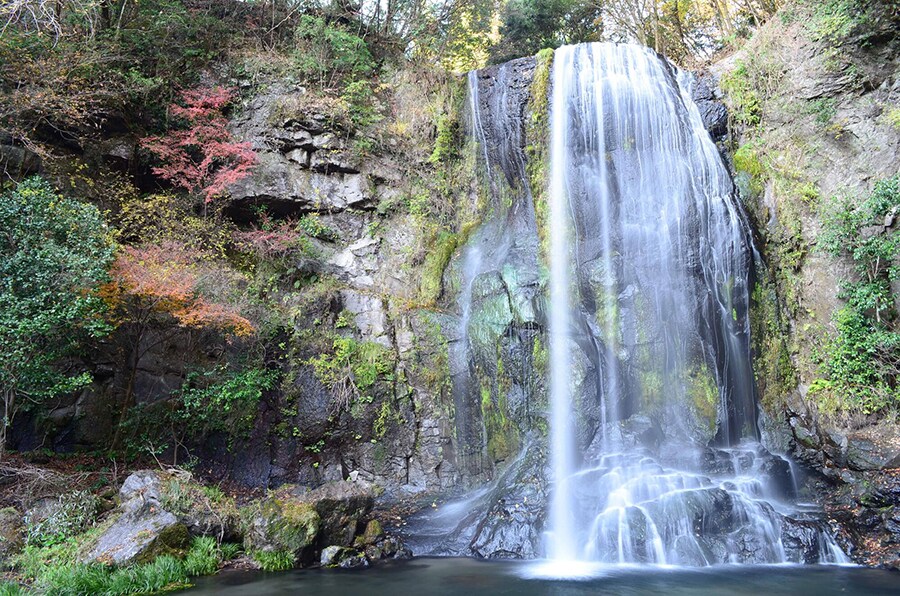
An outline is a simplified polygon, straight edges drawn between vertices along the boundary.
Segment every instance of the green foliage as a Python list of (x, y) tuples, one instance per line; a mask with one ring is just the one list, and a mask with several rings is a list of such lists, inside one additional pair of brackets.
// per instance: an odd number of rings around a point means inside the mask
[(885, 122), (896, 130), (900, 130), (900, 107), (890, 107), (884, 111), (882, 117)]
[(797, 373), (793, 364), (789, 347), (787, 343), (788, 331), (783, 321), (775, 287), (775, 275), (772, 268), (759, 270), (759, 278), (753, 290), (750, 315), (751, 319), (751, 335), (755, 357), (754, 368), (763, 406), (769, 411), (777, 411), (786, 397), (797, 385)]
[(895, 261), (900, 253), (900, 237), (894, 228), (884, 228), (885, 220), (895, 218), (900, 208), (900, 176), (878, 181), (869, 197), (858, 206), (847, 198), (837, 200), (827, 207), (823, 217), (823, 232), (819, 238), (819, 245), (833, 256), (849, 256), (860, 281), (844, 283), (844, 295), (852, 308), (861, 311), (872, 311), (877, 321), (881, 322), (883, 315), (890, 316), (893, 308), (893, 298), (889, 283), (898, 278), (900, 271)]
[(0, 596), (18, 596), (22, 595), (26, 593), (23, 587), (16, 583), (5, 581), (0, 581)]
[(900, 255), (900, 235), (894, 227), (885, 227), (900, 211), (900, 175), (877, 182), (870, 196), (858, 204), (846, 198), (835, 201), (827, 207), (823, 220), (823, 232), (819, 239), (820, 246), (833, 256), (846, 256), (854, 263), (856, 279), (842, 281), (842, 296), (848, 304), (836, 313), (833, 320), (835, 331), (818, 356), (824, 377), (812, 387), (832, 409), (856, 409), (869, 413), (896, 410), (900, 402), (900, 390), (897, 385), (900, 372), (900, 334), (896, 329), (895, 299), (890, 285), (900, 274), (896, 261)]
[(60, 544), (69, 538), (83, 532), (94, 520), (98, 510), (99, 502), (95, 496), (86, 491), (75, 491), (61, 495), (48, 515), (34, 518), (34, 511), (28, 513), (25, 518), (25, 524), (26, 544), (34, 546), (49, 546)]
[(251, 367), (237, 372), (221, 367), (207, 371), (189, 374), (181, 391), (181, 401), (183, 406), (180, 413), (181, 417), (196, 436), (209, 431), (224, 431), (233, 436), (243, 436), (250, 432), (256, 414), (258, 404), (264, 391), (274, 389), (279, 374), (275, 371)]
[(430, 306), (436, 303), (441, 294), (443, 274), (459, 242), (459, 235), (446, 231), (440, 231), (432, 243), (433, 248), (426, 254), (420, 277), (420, 295), (422, 303)]
[(301, 16), (295, 30), (295, 41), (294, 64), (299, 74), (308, 80), (316, 82), (324, 88), (331, 88), (346, 80), (358, 80), (370, 75), (375, 71), (376, 65), (368, 46), (363, 38), (353, 33), (342, 23), (328, 21), (323, 17), (306, 14)]
[(821, 4), (817, 4), (813, 10), (813, 16), (808, 26), (809, 33), (813, 39), (832, 42), (839, 42), (847, 38), (856, 26), (864, 21), (864, 4), (859, 0), (827, 0)]
[(184, 573), (189, 576), (197, 576), (214, 574), (218, 569), (221, 562), (224, 558), (222, 550), (215, 538), (207, 536), (200, 536), (194, 538), (190, 549), (186, 555), (183, 562)]
[(461, 4), (451, 17), (443, 49), (438, 56), (431, 57), (432, 50), (426, 47), (418, 48), (418, 53), (427, 58), (437, 58), (442, 66), (450, 72), (461, 73), (484, 67), (487, 62), (490, 48), (497, 40), (496, 24), (493, 2), (478, 1)]
[(236, 439), (245, 438), (252, 430), (262, 392), (275, 388), (279, 377), (279, 372), (251, 366), (243, 369), (234, 370), (225, 365), (208, 370), (190, 372), (180, 389), (172, 393), (169, 399), (149, 404), (140, 404), (131, 409), (122, 429), (127, 456), (147, 455), (158, 457), (170, 447), (184, 447), (189, 449), (214, 432), (224, 432), (231, 446)]
[(394, 411), (390, 401), (386, 399), (382, 403), (378, 413), (373, 423), (372, 430), (374, 439), (380, 439), (384, 437), (392, 420), (402, 424), (403, 420), (399, 413)]
[(288, 570), (294, 567), (296, 559), (292, 553), (283, 551), (262, 551), (258, 550), (251, 553), (252, 557), (263, 571), (271, 572), (275, 572)]
[(440, 114), (437, 120), (437, 134), (433, 151), (428, 160), (431, 163), (435, 164), (450, 161), (457, 158), (459, 154), (459, 123), (454, 114)]
[(325, 241), (335, 241), (338, 237), (336, 232), (331, 228), (322, 222), (318, 214), (309, 214), (302, 217), (298, 222), (298, 227), (311, 237)]
[(491, 62), (496, 63), (523, 56), (532, 55), (545, 48), (555, 48), (565, 43), (578, 43), (590, 41), (598, 41), (602, 31), (601, 16), (602, 4), (580, 0), (512, 0), (505, 4), (502, 15), (501, 42), (491, 50)]
[(834, 98), (820, 98), (810, 102), (808, 108), (808, 112), (814, 116), (816, 123), (822, 126), (826, 126), (831, 123), (836, 113), (836, 107)]
[[(86, 126), (94, 126), (110, 113), (124, 111), (135, 119), (164, 115), (173, 91), (196, 80), (199, 72), (220, 55), (240, 28), (221, 19), (221, 12), (210, 8), (190, 9), (180, 0), (144, 0), (137, 2), (112, 0), (101, 2), (62, 2), (55, 9), (36, 11), (30, 19), (31, 9), (21, 11), (19, 20), (6, 12), (4, 32), (0, 39), (0, 103), (6, 108), (0, 112), (0, 125), (28, 137), (33, 131), (33, 126), (39, 122), (70, 133)], [(62, 10), (62, 20), (56, 17), (57, 10)]]
[(106, 335), (111, 329), (104, 319), (106, 307), (99, 294), (100, 285), (106, 281), (115, 246), (97, 208), (60, 196), (41, 178), (32, 178), (0, 195), (0, 293), (0, 382), (4, 406), (0, 446), (0, 454), (5, 446), (6, 429), (16, 409), (18, 398), (26, 398), (29, 405), (83, 386), (91, 380), (87, 373), (73, 375), (57, 367), (57, 362), (86, 340)]
[(754, 127), (760, 124), (762, 113), (762, 102), (758, 91), (754, 86), (747, 63), (743, 61), (738, 61), (734, 70), (722, 76), (720, 82), (722, 88), (730, 99), (732, 107), (732, 116), (740, 123), (749, 127)]
[(733, 156), (733, 161), (735, 169), (737, 173), (746, 175), (749, 181), (749, 189), (752, 194), (758, 195), (764, 190), (765, 174), (765, 168), (761, 159), (760, 150), (756, 143), (750, 142), (743, 145), (736, 150)]
[(867, 414), (889, 410), (895, 410), (900, 402), (900, 391), (896, 386), (896, 378), (900, 370), (900, 335), (879, 325), (851, 306), (847, 306), (836, 313), (833, 320), (836, 332), (828, 340), (820, 356), (825, 379), (819, 379), (811, 385), (810, 392), (819, 397), (820, 406), (825, 410), (859, 410)]
[(376, 89), (370, 80), (356, 80), (346, 84), (342, 92), (341, 97), (348, 107), (350, 121), (357, 130), (363, 130), (368, 129), (382, 121), (381, 105), (377, 98)]
[(307, 361), (313, 368), (315, 375), (320, 382), (331, 390), (335, 400), (334, 409), (338, 411), (361, 404), (369, 404), (375, 399), (372, 393), (377, 380), (393, 380), (394, 359), (393, 352), (381, 345), (373, 342), (359, 341), (350, 337), (337, 337), (333, 340), (331, 353), (323, 353)]
[(19, 571), (23, 577), (34, 581), (34, 587), (37, 593), (69, 596), (102, 594), (110, 596), (133, 594), (150, 594), (189, 586), (189, 577), (216, 573), (223, 559), (222, 549), (212, 537), (195, 537), (183, 560), (167, 555), (158, 557), (152, 562), (116, 568), (100, 564), (75, 563), (78, 541), (73, 540), (46, 548), (28, 547), (12, 561), (13, 567)]
[(536, 56), (536, 66), (529, 97), (528, 112), (530, 116), (526, 122), (526, 137), (527, 141), (526, 152), (528, 158), (526, 164), (530, 188), (534, 202), (541, 253), (546, 256), (549, 250), (549, 238), (548, 229), (549, 207), (546, 195), (548, 186), (549, 158), (549, 117), (551, 69), (555, 53), (550, 49), (543, 49)]

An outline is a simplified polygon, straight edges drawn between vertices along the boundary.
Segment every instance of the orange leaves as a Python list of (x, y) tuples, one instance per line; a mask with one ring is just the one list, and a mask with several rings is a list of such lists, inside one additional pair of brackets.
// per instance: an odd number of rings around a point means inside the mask
[(140, 311), (172, 316), (180, 327), (195, 328), (212, 328), (228, 331), (238, 336), (249, 336), (255, 331), (253, 324), (229, 306), (209, 301), (199, 293), (202, 271), (194, 262), (193, 256), (183, 245), (173, 242), (165, 242), (158, 245), (148, 245), (141, 247), (123, 247), (111, 270), (115, 288), (104, 289), (104, 297), (110, 305), (126, 303)]

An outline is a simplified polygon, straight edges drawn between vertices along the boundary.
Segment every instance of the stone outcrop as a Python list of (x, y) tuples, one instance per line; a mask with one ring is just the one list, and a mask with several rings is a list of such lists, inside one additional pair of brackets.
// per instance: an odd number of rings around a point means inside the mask
[(244, 544), (248, 552), (259, 551), (286, 553), (302, 564), (318, 563), (330, 567), (364, 567), (373, 562), (386, 558), (408, 558), (412, 553), (398, 539), (384, 534), (378, 521), (370, 517), (378, 490), (374, 486), (363, 481), (338, 481), (325, 484), (313, 490), (291, 485), (283, 486), (269, 497), (251, 507), (251, 517)]
[(163, 554), (182, 554), (189, 545), (189, 532), (174, 514), (163, 509), (161, 503), (161, 480), (155, 472), (144, 471), (128, 476), (119, 493), (122, 502), (118, 517), (96, 540), (81, 557), (81, 561), (120, 565), (148, 562)]

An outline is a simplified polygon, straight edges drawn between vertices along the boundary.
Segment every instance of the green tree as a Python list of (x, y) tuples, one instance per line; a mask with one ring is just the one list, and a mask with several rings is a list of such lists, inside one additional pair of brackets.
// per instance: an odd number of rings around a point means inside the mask
[(62, 197), (45, 181), (39, 178), (30, 178), (11, 190), (0, 195), (0, 389), (3, 401), (3, 418), (0, 424), (0, 458), (4, 454), (8, 428), (19, 407), (37, 404), (44, 399), (77, 389), (90, 381), (88, 373), (68, 371), (61, 363), (83, 340), (108, 334), (110, 327), (104, 318), (105, 304), (99, 292), (101, 285), (106, 281), (115, 248), (109, 231), (96, 207)]
[(510, 0), (505, 6), (503, 11), (500, 43), (491, 49), (491, 62), (496, 63), (523, 56), (532, 55), (545, 48), (555, 48), (567, 43), (576, 43), (600, 40), (602, 32), (602, 21), (601, 16), (602, 4), (594, 0)]

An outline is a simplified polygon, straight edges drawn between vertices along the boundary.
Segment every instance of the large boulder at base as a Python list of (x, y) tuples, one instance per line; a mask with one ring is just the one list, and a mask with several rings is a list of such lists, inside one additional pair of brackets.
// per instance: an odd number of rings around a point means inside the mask
[(320, 526), (320, 518), (314, 507), (307, 503), (302, 502), (281, 491), (271, 497), (257, 504), (250, 519), (244, 538), (244, 546), (249, 551), (280, 552), (292, 554), (297, 559), (305, 558), (306, 554), (314, 549)]
[(360, 481), (335, 481), (306, 492), (294, 488), (290, 491), (298, 500), (312, 506), (321, 518), (321, 543), (328, 545), (353, 546), (358, 525), (363, 522), (372, 510), (377, 492), (375, 485)]
[(107, 564), (122, 565), (138, 562), (148, 562), (163, 554), (181, 555), (189, 544), (190, 537), (187, 529), (174, 514), (163, 509), (159, 501), (160, 479), (154, 472), (138, 472), (128, 477), (119, 493), (124, 502), (121, 506), (121, 514), (111, 526), (103, 532), (82, 557), (82, 562), (98, 562)]
[(250, 518), (245, 534), (244, 545), (248, 551), (261, 551), (290, 553), (300, 562), (306, 564), (314, 562), (313, 556), (322, 546), (352, 547), (359, 527), (364, 523), (373, 506), (377, 492), (375, 486), (364, 482), (336, 481), (311, 490), (295, 485), (286, 485), (277, 490), (268, 498), (258, 503)]
[(135, 498), (142, 498), (145, 500), (160, 500), (162, 481), (158, 473), (151, 470), (143, 470), (135, 472), (128, 476), (119, 491), (119, 497), (122, 503), (126, 503)]

